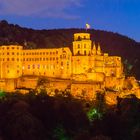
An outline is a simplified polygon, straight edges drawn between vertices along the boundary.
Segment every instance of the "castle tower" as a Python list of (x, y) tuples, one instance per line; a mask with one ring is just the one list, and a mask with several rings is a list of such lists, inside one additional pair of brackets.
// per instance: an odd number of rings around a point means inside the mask
[(101, 55), (101, 48), (99, 43), (98, 42), (97, 54), (97, 55)]
[(22, 74), (22, 48), (23, 50), (22, 46), (13, 45), (10, 45), (6, 46), (2, 46), (0, 47), (2, 51), (1, 52), (1, 65), (0, 67), (1, 71), (0, 76), (1, 74), (1, 78), (17, 78), (21, 76)]
[(96, 55), (96, 51), (97, 53), (96, 48), (96, 46), (94, 42), (93, 44), (93, 48), (91, 53), (93, 54), (91, 55)]
[(73, 49), (73, 54), (76, 55), (83, 55), (87, 56), (87, 55), (91, 54), (91, 45), (92, 43), (90, 39), (90, 34), (88, 33), (76, 33), (74, 34)]

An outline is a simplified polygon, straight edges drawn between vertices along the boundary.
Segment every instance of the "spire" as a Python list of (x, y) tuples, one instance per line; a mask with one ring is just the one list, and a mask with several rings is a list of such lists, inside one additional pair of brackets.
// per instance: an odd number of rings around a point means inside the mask
[(96, 47), (95, 42), (93, 42), (93, 46), (92, 53), (94, 55), (96, 55)]
[(101, 48), (99, 43), (98, 42), (97, 54), (97, 55), (101, 55)]

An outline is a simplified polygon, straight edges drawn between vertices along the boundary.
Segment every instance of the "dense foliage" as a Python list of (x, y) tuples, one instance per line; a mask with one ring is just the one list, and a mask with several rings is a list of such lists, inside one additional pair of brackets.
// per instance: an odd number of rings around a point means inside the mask
[[(72, 50), (72, 48), (73, 34), (79, 32), (85, 32), (87, 31), (85, 29), (64, 29), (44, 30), (35, 30), (31, 29), (23, 28), (17, 25), (10, 24), (9, 25), (7, 21), (3, 20), (4, 21), (0, 21), (0, 45), (9, 44), (18, 44), (22, 45), (26, 48), (34, 49), (35, 48), (47, 48), (68, 47)], [(108, 53), (111, 55), (117, 55), (122, 57), (124, 62), (125, 62), (125, 69), (128, 74), (132, 74), (137, 76), (138, 79), (140, 79), (140, 75), (139, 71), (140, 65), (140, 43), (138, 43), (131, 39), (125, 36), (123, 36), (117, 33), (110, 32), (98, 30), (91, 29), (86, 32), (91, 33), (91, 39), (97, 43), (100, 43), (103, 51)]]
[(84, 101), (74, 99), (70, 96), (66, 97), (61, 96), (51, 97), (47, 96), (46, 92), (42, 91), (40, 94), (36, 95), (34, 91), (32, 91), (28, 94), (24, 95), (17, 93), (8, 93), (4, 95), (0, 98), (0, 139), (3, 140), (125, 140), (123, 139), (132, 140), (138, 140), (140, 136), (140, 101), (134, 95), (128, 98), (122, 99), (118, 98), (118, 103), (116, 106), (112, 107), (107, 106), (101, 97), (102, 95), (98, 96), (96, 101), (88, 103)]

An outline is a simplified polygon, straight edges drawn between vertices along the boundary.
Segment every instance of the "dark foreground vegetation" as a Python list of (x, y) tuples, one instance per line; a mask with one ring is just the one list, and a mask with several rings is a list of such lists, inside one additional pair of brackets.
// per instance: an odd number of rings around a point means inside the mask
[(103, 95), (97, 93), (97, 97), (96, 101), (87, 103), (86, 101), (73, 99), (71, 96), (63, 96), (59, 95), (55, 97), (48, 97), (44, 90), (40, 94), (36, 95), (32, 90), (29, 94), (24, 95), (17, 93), (1, 93), (0, 106), (0, 140), (136, 140), (140, 139), (140, 100), (134, 96), (130, 96), (124, 99), (118, 99), (118, 104), (115, 106), (107, 106), (104, 100)]

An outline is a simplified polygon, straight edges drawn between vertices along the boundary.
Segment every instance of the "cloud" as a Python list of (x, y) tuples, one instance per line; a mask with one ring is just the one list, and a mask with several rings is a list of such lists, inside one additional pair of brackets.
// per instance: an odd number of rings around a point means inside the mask
[(77, 16), (68, 14), (66, 11), (67, 11), (67, 9), (75, 7), (80, 7), (83, 5), (81, 4), (83, 0), (0, 0), (0, 15), (13, 15), (24, 16), (28, 16), (39, 17), (37, 16), (44, 17), (62, 18), (75, 18), (79, 16)]

